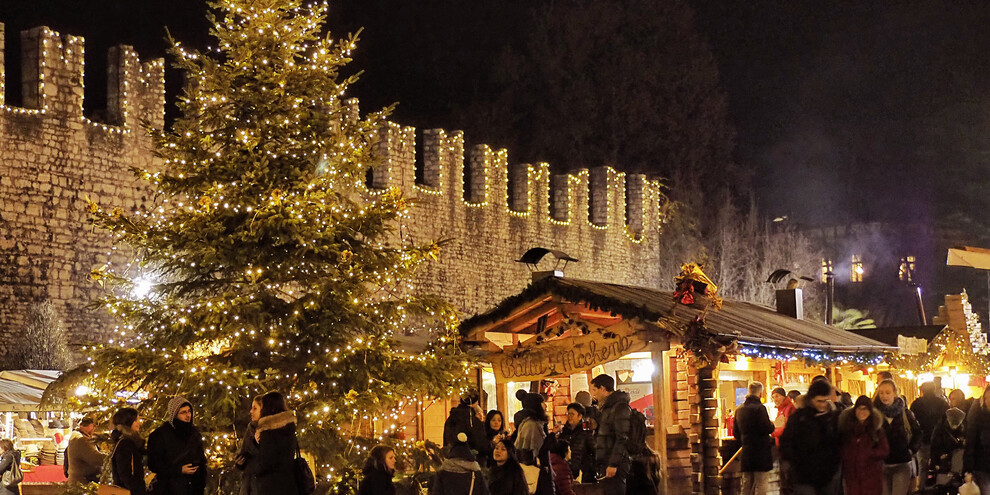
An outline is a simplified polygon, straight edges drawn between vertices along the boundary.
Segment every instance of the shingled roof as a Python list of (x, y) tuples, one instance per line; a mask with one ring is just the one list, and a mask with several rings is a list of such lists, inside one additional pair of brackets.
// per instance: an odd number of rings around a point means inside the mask
[[(592, 310), (608, 313), (627, 319), (637, 318), (652, 322), (662, 322), (663, 327), (681, 335), (688, 324), (703, 312), (707, 300), (700, 296), (695, 304), (689, 306), (675, 302), (672, 292), (640, 287), (572, 279), (548, 277), (531, 284), (520, 293), (506, 299), (489, 311), (464, 320), (460, 327), (462, 334), (467, 335), (473, 331), (518, 316), (520, 308), (539, 300), (556, 297), (571, 304), (583, 304)], [(800, 320), (778, 313), (772, 308), (745, 302), (725, 300), (720, 311), (709, 310), (705, 318), (705, 328), (715, 335), (733, 338), (741, 343), (795, 350), (814, 349), (845, 353), (860, 352), (889, 352), (897, 349), (889, 345), (846, 331), (812, 321)], [(539, 318), (530, 311), (525, 318)]]

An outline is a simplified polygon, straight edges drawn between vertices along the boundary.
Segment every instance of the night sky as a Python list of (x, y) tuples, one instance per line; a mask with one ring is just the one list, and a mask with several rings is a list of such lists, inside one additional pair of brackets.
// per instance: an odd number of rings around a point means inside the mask
[[(786, 215), (805, 224), (818, 225), (864, 220), (934, 221), (958, 210), (980, 218), (988, 205), (983, 195), (990, 153), (987, 90), (990, 86), (990, 24), (990, 5), (982, 2), (846, 2), (774, 1), (714, 2), (694, 1), (698, 31), (710, 41), (729, 100), (730, 117), (737, 128), (737, 161), (753, 171), (753, 188), (766, 216)], [(339, 33), (365, 27), (353, 67), (364, 71), (363, 79), (354, 89), (365, 110), (400, 101), (393, 119), (403, 124), (448, 128), (449, 107), (469, 98), (486, 98), (471, 85), (475, 74), (486, 69), (501, 50), (519, 34), (516, 19), (538, 2), (512, 0), (503, 2), (344, 0), (332, 3), (331, 29)], [(176, 38), (195, 47), (209, 44), (204, 6), (200, 1), (6, 0), (0, 3), (0, 22), (6, 22), (9, 54), (15, 31), (40, 24), (87, 38), (87, 112), (99, 108), (102, 95), (105, 49), (113, 43), (132, 44), (144, 58), (165, 54), (165, 25)], [(169, 91), (174, 92), (179, 80), (170, 74)]]

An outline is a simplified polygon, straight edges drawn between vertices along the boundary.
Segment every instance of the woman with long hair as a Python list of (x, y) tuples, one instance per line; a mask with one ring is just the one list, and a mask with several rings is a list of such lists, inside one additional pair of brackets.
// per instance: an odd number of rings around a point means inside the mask
[(261, 416), (262, 400), (263, 396), (259, 395), (252, 400), (252, 405), (250, 411), (251, 420), (247, 426), (241, 442), (240, 450), (235, 461), (235, 466), (242, 471), (242, 481), (240, 487), (240, 495), (260, 495), (258, 491), (255, 477), (256, 477), (257, 458), (259, 453), (259, 447), (255, 437), (258, 422)]
[(966, 419), (966, 437), (964, 459), (964, 472), (973, 474), (973, 480), (978, 486), (981, 493), (990, 493), (990, 385), (984, 391), (982, 397), (973, 405)]
[(396, 454), (392, 448), (384, 445), (378, 445), (372, 449), (362, 471), (364, 476), (360, 484), (359, 495), (395, 495), (395, 487), (393, 481), (396, 462)]
[(921, 426), (898, 393), (896, 385), (892, 380), (885, 379), (878, 385), (874, 407), (884, 416), (883, 427), (889, 447), (889, 452), (884, 461), (883, 478), (883, 495), (906, 495), (910, 490), (913, 478), (918, 473), (914, 464), (914, 456), (921, 444), (922, 435)]
[(495, 443), (493, 450), (493, 466), (489, 472), (489, 491), (491, 495), (529, 495), (529, 490), (525, 475), (520, 464), (516, 458), (515, 449), (510, 440), (504, 438)]
[(297, 489), (294, 467), (294, 461), (298, 446), (296, 435), (296, 417), (287, 407), (283, 396), (277, 392), (268, 392), (262, 396), (260, 414), (255, 437), (259, 447), (256, 470), (256, 483), (259, 494), (296, 493)]
[(842, 439), (841, 461), (845, 495), (874, 495), (883, 492), (884, 460), (889, 453), (889, 447), (883, 427), (884, 419), (880, 412), (874, 408), (869, 396), (860, 396), (852, 407), (841, 412), (839, 418), (839, 428)]
[(111, 421), (114, 429), (109, 437), (114, 445), (111, 455), (111, 465), (112, 481), (114, 485), (127, 489), (133, 495), (142, 495), (146, 493), (145, 477), (143, 461), (143, 456), (145, 452), (145, 443), (139, 432), (143, 421), (137, 410), (130, 407), (123, 407), (114, 413)]
[[(19, 465), (20, 459), (20, 453), (15, 449), (11, 440), (7, 439), (0, 439), (0, 478), (7, 471), (13, 469), (14, 465)], [(11, 486), (0, 486), (0, 495), (20, 495), (19, 484), (15, 484)]]

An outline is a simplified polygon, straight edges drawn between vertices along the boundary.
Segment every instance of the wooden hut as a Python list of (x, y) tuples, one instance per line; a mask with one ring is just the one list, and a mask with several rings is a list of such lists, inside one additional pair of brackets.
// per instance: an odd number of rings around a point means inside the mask
[(757, 379), (771, 388), (787, 382), (806, 383), (816, 374), (829, 373), (835, 381), (850, 383), (865, 380), (865, 368), (880, 361), (892, 347), (858, 335), (813, 322), (800, 320), (763, 306), (696, 295), (690, 305), (667, 291), (552, 276), (538, 280), (488, 311), (464, 321), (461, 327), (464, 343), (486, 361), (484, 386), (495, 393), (494, 405), (509, 419), (513, 406), (510, 389), (524, 387), (535, 388), (549, 380), (556, 383), (550, 406), (554, 417), (561, 422), (567, 405), (593, 374), (612, 373), (620, 387), (636, 388), (632, 401), (652, 422), (651, 443), (662, 459), (664, 493), (719, 493), (720, 447), (729, 432), (725, 426), (727, 411), (733, 411), (738, 402), (738, 386)]

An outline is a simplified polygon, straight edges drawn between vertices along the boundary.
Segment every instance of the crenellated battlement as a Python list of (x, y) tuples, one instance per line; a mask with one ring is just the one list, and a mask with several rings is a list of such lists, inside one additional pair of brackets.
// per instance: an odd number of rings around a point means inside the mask
[[(85, 60), (85, 39), (79, 36), (62, 35), (44, 25), (20, 32), (22, 71), (21, 81), (7, 81), (3, 63), (6, 53), (4, 24), (0, 24), (0, 113), (32, 115), (48, 119), (68, 119), (79, 122), (83, 126), (97, 129), (110, 133), (126, 134), (140, 127), (143, 120), (159, 127), (164, 125), (165, 98), (164, 93), (164, 60), (157, 59), (142, 63), (133, 48), (122, 44), (108, 50), (107, 91), (107, 122), (94, 121), (83, 115)], [(20, 84), (23, 106), (7, 105), (6, 88), (11, 84)]]
[(416, 144), (416, 128), (390, 123), (387, 133), (387, 166), (374, 170), (371, 184), (373, 188), (400, 187), (407, 196), (426, 204), (444, 203), (451, 212), (481, 211), (493, 215), (502, 215), (538, 224), (625, 233), (632, 242), (642, 242), (658, 231), (662, 221), (660, 214), (664, 196), (661, 183), (638, 174), (627, 174), (606, 166), (580, 170), (575, 173), (551, 175), (549, 164), (511, 164), (506, 149), (496, 150), (482, 144), (465, 149), (464, 132), (429, 129), (422, 131), (421, 142)]

